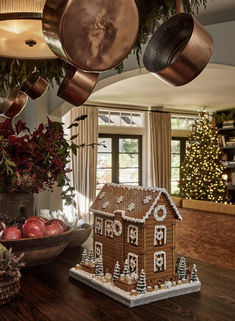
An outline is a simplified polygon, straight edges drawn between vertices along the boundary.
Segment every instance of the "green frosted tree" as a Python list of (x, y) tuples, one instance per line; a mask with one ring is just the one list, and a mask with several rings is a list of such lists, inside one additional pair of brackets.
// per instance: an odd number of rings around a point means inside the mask
[(81, 264), (84, 263), (86, 262), (84, 261), (88, 258), (87, 255), (87, 251), (85, 248), (82, 254), (82, 257)]
[(113, 282), (115, 282), (115, 281), (119, 276), (120, 278), (120, 265), (118, 261), (117, 261), (114, 268), (113, 277)]
[(124, 267), (123, 272), (124, 276), (130, 276), (130, 268), (129, 264), (128, 259), (126, 259), (124, 265)]
[(186, 278), (186, 262), (184, 257), (181, 257), (179, 263), (177, 271), (177, 274), (179, 278), (179, 280), (182, 280)]
[(191, 281), (194, 282), (198, 281), (197, 272), (196, 264), (193, 264), (193, 267), (191, 273)]
[(102, 257), (99, 257), (98, 261), (95, 268), (95, 275), (97, 276), (102, 275), (104, 274), (103, 265)]
[(225, 183), (221, 176), (224, 172), (224, 166), (220, 163), (221, 150), (219, 142), (218, 131), (214, 123), (210, 118), (209, 113), (201, 113), (201, 118), (194, 123), (192, 133), (189, 138), (184, 161), (181, 167), (181, 179), (180, 183), (181, 189), (181, 194), (184, 198), (217, 202), (228, 202), (229, 198), (225, 188)]

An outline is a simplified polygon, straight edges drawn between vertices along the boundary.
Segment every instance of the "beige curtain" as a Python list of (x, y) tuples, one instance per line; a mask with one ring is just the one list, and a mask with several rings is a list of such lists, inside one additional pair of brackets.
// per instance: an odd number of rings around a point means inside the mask
[(163, 187), (167, 189), (170, 193), (170, 180), (171, 158), (171, 118), (170, 114), (166, 113), (156, 112), (151, 112), (150, 115), (150, 165), (151, 186)]
[[(89, 211), (89, 207), (94, 200), (96, 195), (96, 178), (97, 156), (97, 146), (93, 147), (89, 147), (79, 148), (77, 156), (72, 155), (72, 179), (76, 192), (77, 213), (80, 219), (87, 223), (92, 223), (92, 217)], [(77, 108), (73, 108), (70, 113), (70, 122), (72, 122), (78, 117), (82, 115), (89, 115), (85, 120), (79, 122), (79, 127), (71, 127), (71, 136), (79, 133), (79, 135), (73, 142), (78, 145), (82, 144), (86, 144), (98, 143), (98, 108), (94, 107), (81, 107)]]

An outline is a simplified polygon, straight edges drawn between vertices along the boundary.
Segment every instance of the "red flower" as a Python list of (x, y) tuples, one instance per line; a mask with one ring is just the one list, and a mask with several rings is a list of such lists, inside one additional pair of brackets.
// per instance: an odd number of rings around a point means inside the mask
[(12, 118), (6, 118), (6, 120), (5, 121), (0, 123), (0, 136), (4, 136), (4, 138), (6, 138), (10, 135), (14, 133), (14, 131), (12, 125)]
[(17, 135), (21, 132), (27, 129), (26, 124), (27, 123), (25, 123), (20, 120), (16, 123), (15, 128), (16, 126), (16, 131)]

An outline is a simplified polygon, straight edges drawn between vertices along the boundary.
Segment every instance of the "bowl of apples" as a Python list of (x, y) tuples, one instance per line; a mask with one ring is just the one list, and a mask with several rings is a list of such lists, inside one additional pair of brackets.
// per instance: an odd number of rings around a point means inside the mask
[(32, 216), (25, 219), (24, 218), (7, 220), (7, 219), (1, 218), (0, 225), (0, 242), (8, 249), (12, 247), (14, 253), (19, 254), (24, 252), (24, 260), (26, 267), (44, 264), (51, 262), (52, 260), (62, 252), (69, 243), (73, 229), (67, 226), (62, 220), (56, 219), (48, 220), (44, 218), (36, 216)]

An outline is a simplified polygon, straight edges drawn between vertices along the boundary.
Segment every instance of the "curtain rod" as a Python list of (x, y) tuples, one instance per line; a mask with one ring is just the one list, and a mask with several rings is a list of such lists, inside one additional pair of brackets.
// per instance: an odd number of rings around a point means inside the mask
[[(95, 107), (107, 109), (113, 109), (131, 111), (150, 112), (167, 113), (185, 115), (198, 115), (198, 112), (190, 111), (189, 112), (178, 110), (161, 110), (161, 107), (159, 107), (159, 110), (150, 110), (142, 108), (138, 108), (137, 106), (130, 105), (130, 106), (123, 107), (119, 106), (107, 105), (109, 106), (104, 105), (94, 104), (84, 104), (84, 106), (91, 107)], [(129, 110), (128, 108), (129, 107)]]

